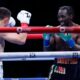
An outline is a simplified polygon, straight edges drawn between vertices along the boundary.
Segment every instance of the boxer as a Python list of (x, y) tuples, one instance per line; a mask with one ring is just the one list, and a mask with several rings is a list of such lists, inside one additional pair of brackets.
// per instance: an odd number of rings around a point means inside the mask
[[(0, 33), (0, 52), (4, 52), (5, 44), (5, 40), (12, 43), (16, 44), (21, 45), (25, 44), (27, 38), (25, 37), (27, 37), (27, 33), (19, 33), (21, 34), (13, 33)], [(7, 26), (11, 26), (9, 27), (15, 26), (16, 22), (12, 16), (11, 18), (11, 11), (5, 7), (0, 7), (0, 26), (6, 27)], [(17, 15), (17, 19), (19, 20), (21, 24), (25, 24), (27, 28), (28, 24), (29, 25), (31, 17), (31, 13), (25, 10), (21, 10)], [(0, 62), (0, 80), (2, 79), (3, 80), (3, 65), (1, 60)], [(23, 27), (23, 26), (22, 25), (22, 27)]]
[[(55, 61), (53, 65), (51, 67), (49, 75), (49, 80), (80, 80), (80, 63), (78, 58), (57, 58), (59, 59), (55, 59)], [(80, 35), (76, 33), (70, 33), (72, 34), (68, 33), (55, 33), (57, 34), (52, 34), (54, 35), (50, 36), (50, 40), (49, 41), (51, 42), (48, 42), (48, 45), (52, 45), (55, 46), (55, 50), (58, 51), (73, 51), (77, 50), (76, 51), (80, 50)], [(58, 11), (58, 16), (57, 14), (58, 20), (60, 24), (58, 27), (66, 27), (75, 26), (75, 27), (79, 26), (79, 25), (73, 22), (74, 13), (73, 10), (71, 6), (61, 6)], [(65, 55), (65, 52), (64, 53)]]

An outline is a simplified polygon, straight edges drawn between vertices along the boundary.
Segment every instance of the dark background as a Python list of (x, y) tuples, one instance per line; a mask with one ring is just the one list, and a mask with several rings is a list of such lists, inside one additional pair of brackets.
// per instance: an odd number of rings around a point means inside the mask
[[(23, 9), (28, 11), (32, 13), (32, 16), (30, 24), (32, 26), (38, 26), (53, 25), (55, 26), (58, 25), (57, 16), (57, 12), (59, 7), (65, 5), (67, 5), (72, 6), (75, 12), (75, 14), (74, 21), (79, 24), (80, 24), (80, 4), (79, 0), (47, 0), (49, 1), (45, 0), (0, 0), (0, 6), (2, 6), (6, 7), (11, 10), (12, 14), (12, 15), (15, 19), (16, 21), (16, 25), (18, 26), (20, 25), (18, 20), (16, 18), (17, 14), (20, 10), (24, 10)], [(47, 77), (49, 72), (49, 69), (51, 65), (54, 62), (52, 61), (33, 61), (19, 62), (15, 61), (17, 62), (4, 62), (4, 77), (38, 77), (42, 76), (43, 77)], [(25, 45), (18, 45), (7, 42), (6, 43), (5, 52), (20, 52), (24, 51), (22, 52), (35, 51), (43, 51), (42, 46), (42, 40), (27, 40)]]

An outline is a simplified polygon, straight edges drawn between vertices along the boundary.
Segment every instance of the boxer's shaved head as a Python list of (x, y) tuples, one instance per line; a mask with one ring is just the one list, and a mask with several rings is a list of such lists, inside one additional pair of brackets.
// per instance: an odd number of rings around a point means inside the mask
[(74, 15), (74, 12), (72, 7), (70, 6), (62, 6), (58, 9), (61, 10), (66, 10), (68, 15)]

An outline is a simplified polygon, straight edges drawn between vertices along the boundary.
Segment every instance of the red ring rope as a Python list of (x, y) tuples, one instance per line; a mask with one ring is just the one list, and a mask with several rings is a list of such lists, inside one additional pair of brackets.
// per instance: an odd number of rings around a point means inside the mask
[[(27, 37), (29, 39), (43, 39), (43, 34), (42, 33), (50, 32), (51, 33), (63, 32), (74, 33), (80, 33), (80, 27), (79, 26), (75, 27), (74, 26), (72, 27), (51, 27), (51, 28), (43, 26), (44, 27), (40, 26), (36, 26), (34, 27), (30, 26), (26, 28), (16, 27), (0, 27), (0, 32), (17, 32), (20, 28), (20, 32), (25, 32), (32, 33), (30, 34), (28, 34)], [(38, 33), (36, 34), (32, 34), (33, 33)], [(39, 34), (40, 33), (42, 34)]]
[(11, 27), (13, 28), (7, 27), (0, 27), (0, 32), (18, 32), (16, 31), (20, 30), (20, 32), (24, 32), (33, 33), (47, 33), (45, 32), (49, 33), (47, 32), (52, 33), (65, 32), (72, 33), (80, 33), (80, 27), (79, 26), (77, 27), (50, 27), (52, 28), (46, 27), (42, 27), (36, 26), (38, 27), (30, 27), (32, 26), (26, 28), (16, 27)]

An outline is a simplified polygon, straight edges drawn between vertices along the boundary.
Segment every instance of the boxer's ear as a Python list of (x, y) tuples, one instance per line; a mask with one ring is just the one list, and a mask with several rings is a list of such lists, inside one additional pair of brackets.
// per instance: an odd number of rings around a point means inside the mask
[(4, 24), (8, 24), (9, 20), (9, 19), (10, 18), (6, 17), (3, 19), (4, 23)]

